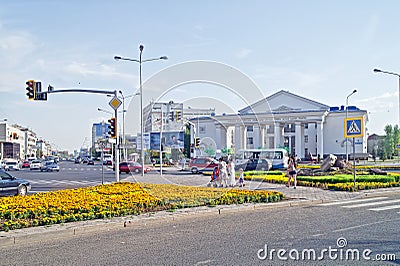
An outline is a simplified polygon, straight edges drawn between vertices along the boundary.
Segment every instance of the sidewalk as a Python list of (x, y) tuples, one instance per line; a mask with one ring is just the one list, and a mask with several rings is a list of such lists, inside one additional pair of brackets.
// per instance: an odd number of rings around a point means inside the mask
[[(396, 192), (400, 193), (400, 187), (394, 188), (389, 188), (366, 190), (355, 192), (340, 191), (326, 190), (318, 188), (299, 186), (295, 189), (292, 187), (288, 188), (283, 184), (278, 184), (255, 181), (245, 181), (246, 186), (242, 188), (234, 187), (240, 189), (263, 190), (272, 190), (282, 192), (288, 200), (297, 201), (334, 201), (345, 200), (370, 196), (377, 193), (392, 193)], [(121, 181), (132, 182), (140, 182), (162, 184), (169, 184), (195, 186), (207, 186), (210, 179), (210, 176), (198, 175), (193, 175), (187, 171), (181, 171), (178, 169), (172, 168), (164, 169), (162, 177), (157, 170), (147, 174), (143, 177), (139, 175), (132, 175), (125, 177), (121, 177)]]

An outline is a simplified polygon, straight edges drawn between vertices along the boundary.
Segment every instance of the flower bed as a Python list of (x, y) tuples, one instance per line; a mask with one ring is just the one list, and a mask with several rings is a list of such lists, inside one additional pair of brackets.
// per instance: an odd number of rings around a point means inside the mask
[(133, 183), (124, 182), (77, 189), (43, 193), (39, 193), (29, 196), (6, 197), (0, 198), (0, 230), (5, 231), (14, 229), (34, 226), (54, 224), (129, 215), (135, 215), (145, 212), (196, 206), (211, 206), (221, 204), (234, 204), (252, 202), (272, 202), (281, 200), (284, 196), (281, 192), (267, 191), (231, 190), (211, 188)]
[[(356, 176), (356, 188), (354, 188), (354, 181), (353, 183), (354, 176), (350, 174), (340, 174), (332, 176), (297, 176), (297, 184), (301, 186), (317, 187), (319, 188), (336, 190), (351, 191), (369, 189), (392, 187), (400, 187), (400, 176), (397, 174), (391, 174), (391, 173), (387, 175), (370, 175), (364, 174)], [(258, 175), (249, 175), (245, 176), (245, 180), (259, 181), (273, 183), (286, 184), (288, 179), (284, 172), (280, 172), (282, 173), (279, 175), (275, 173), (271, 175), (272, 174)]]

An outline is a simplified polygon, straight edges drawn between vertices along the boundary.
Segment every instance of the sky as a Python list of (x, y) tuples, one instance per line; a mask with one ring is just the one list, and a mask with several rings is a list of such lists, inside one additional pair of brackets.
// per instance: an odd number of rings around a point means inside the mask
[[(349, 104), (368, 111), (369, 119), (367, 124), (368, 134), (383, 134), (385, 125), (399, 123), (399, 80), (397, 76), (373, 72), (374, 67), (400, 74), (400, 51), (398, 47), (400, 35), (399, 20), (400, 1), (353, 0), (241, 1), (229, 0), (205, 1), (101, 1), (0, 0), (0, 119), (29, 128), (58, 149), (73, 151), (90, 144), (92, 124), (108, 120), (110, 115), (97, 109), (113, 111), (108, 102), (112, 99), (105, 95), (81, 93), (54, 93), (48, 95), (48, 101), (29, 101), (25, 95), (26, 81), (30, 78), (41, 82), (44, 89), (50, 84), (56, 89), (89, 89), (111, 91), (121, 91), (126, 98), (124, 104), (127, 111), (125, 133), (138, 133), (140, 102), (137, 94), (139, 86), (139, 63), (113, 60), (115, 55), (139, 59), (139, 45), (144, 44), (143, 60), (167, 55), (169, 59), (142, 63), (143, 92), (143, 104), (147, 105), (150, 101), (182, 101), (184, 105), (199, 108), (216, 108), (217, 113), (233, 113), (257, 101), (257, 97), (266, 97), (283, 89), (330, 106), (345, 105), (347, 96), (356, 88), (358, 92), (349, 98)], [(234, 81), (238, 72), (247, 82), (237, 84), (236, 93), (216, 82), (204, 82), (208, 74), (225, 75), (224, 79)], [(165, 78), (178, 82), (180, 75), (192, 62), (201, 67), (192, 69), (202, 82), (191, 82), (166, 86)], [(256, 93), (248, 89), (250, 82), (259, 89)], [(222, 65), (224, 70), (213, 71)]]

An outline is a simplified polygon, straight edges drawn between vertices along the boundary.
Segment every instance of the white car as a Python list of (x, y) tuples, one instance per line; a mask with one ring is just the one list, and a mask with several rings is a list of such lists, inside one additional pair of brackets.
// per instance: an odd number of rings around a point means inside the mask
[(20, 169), (19, 163), (16, 161), (6, 161), (5, 164), (5, 170), (9, 171), (12, 170), (19, 171)]
[(41, 166), (42, 165), (40, 160), (33, 160), (30, 164), (30, 170), (40, 170)]

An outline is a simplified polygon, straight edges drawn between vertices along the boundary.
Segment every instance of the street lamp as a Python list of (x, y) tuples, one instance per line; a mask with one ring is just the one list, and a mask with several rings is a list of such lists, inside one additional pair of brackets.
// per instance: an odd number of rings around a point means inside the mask
[(110, 111), (104, 109), (98, 108), (97, 110), (101, 112), (107, 113), (108, 114), (112, 115), (114, 114)]
[(140, 54), (139, 52), (139, 59), (140, 60), (136, 59), (127, 58), (119, 56), (114, 56), (114, 59), (117, 60), (131, 61), (139, 63), (139, 69), (140, 97), (140, 116), (141, 124), (140, 122), (141, 142), (141, 158), (142, 172), (142, 176), (144, 176), (144, 133), (143, 112), (143, 98), (142, 77), (142, 63), (159, 60), (168, 60), (167, 56), (161, 56), (161, 57), (142, 60), (142, 54), (144, 47), (145, 46), (141, 45), (139, 47)]
[[(357, 91), (355, 88), (346, 98), (346, 122), (347, 124), (348, 112), (348, 101), (349, 97), (356, 93)], [(346, 139), (346, 146), (345, 144), (346, 150), (346, 163), (348, 160), (348, 148), (347, 150), (348, 144)], [(353, 141), (354, 143), (354, 139), (353, 137)]]
[(126, 145), (125, 140), (125, 111), (126, 113), (125, 106), (125, 99), (127, 99), (134, 96), (139, 95), (139, 93), (131, 94), (133, 95), (124, 96), (122, 91), (120, 90), (119, 92), (121, 95), (123, 107), (122, 114), (123, 115), (122, 122), (122, 133), (123, 137), (122, 140), (123, 144), (123, 148), (124, 154), (123, 152), (124, 161), (126, 161), (126, 155), (127, 151), (125, 145)]
[(377, 73), (383, 73), (393, 75), (398, 77), (399, 79), (399, 127), (400, 125), (400, 74), (392, 72), (390, 72), (378, 69), (374, 69), (373, 71)]

